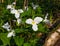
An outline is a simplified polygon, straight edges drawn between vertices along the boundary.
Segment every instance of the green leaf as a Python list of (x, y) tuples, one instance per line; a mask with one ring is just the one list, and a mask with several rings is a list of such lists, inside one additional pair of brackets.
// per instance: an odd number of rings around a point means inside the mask
[(24, 42), (24, 38), (21, 38), (17, 36), (18, 37), (14, 37), (15, 42), (18, 46), (22, 46)]
[(18, 28), (16, 29), (15, 30), (16, 33), (20, 33), (23, 32), (23, 29)]
[(41, 24), (39, 24), (39, 31), (43, 32), (44, 30), (44, 26)]
[(48, 30), (45, 26), (44, 24), (39, 24), (39, 31), (43, 33), (47, 33), (48, 31)]
[(4, 45), (8, 45), (6, 44), (10, 45), (10, 38), (7, 38), (7, 33), (0, 33), (0, 39), (2, 40), (3, 44)]
[(31, 46), (31, 44), (29, 43), (24, 43), (24, 45), (22, 46)]

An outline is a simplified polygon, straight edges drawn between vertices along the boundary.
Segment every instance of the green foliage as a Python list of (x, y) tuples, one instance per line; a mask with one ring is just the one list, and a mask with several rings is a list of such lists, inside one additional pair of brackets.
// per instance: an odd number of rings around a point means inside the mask
[(29, 43), (24, 43), (24, 45), (22, 46), (31, 46), (31, 44)]
[[(28, 3), (28, 10), (23, 12), (23, 13), (20, 14), (21, 17), (19, 17), (23, 20), (22, 21), (18, 26), (16, 22), (11, 22), (12, 20), (16, 20), (15, 16), (13, 16), (15, 15), (10, 13), (10, 12), (11, 11), (6, 9), (7, 5), (12, 3), (14, 0), (5, 0), (5, 2), (1, 4), (0, 5), (0, 41), (1, 39), (0, 43), (2, 40), (3, 44), (2, 46), (10, 45), (9, 46), (11, 45), (10, 40), (11, 42), (11, 38), (13, 38), (15, 42), (14, 44), (16, 44), (18, 46), (35, 46), (37, 42), (40, 38), (41, 37), (37, 38), (36, 35), (38, 32), (44, 34), (44, 33), (48, 33), (49, 30), (48, 29), (45, 25), (45, 23), (43, 23), (43, 21), (39, 24), (38, 25), (38, 29), (39, 27), (38, 31), (34, 32), (32, 29), (32, 25), (27, 24), (25, 23), (26, 19), (31, 18), (33, 19), (38, 16), (39, 17), (40, 17), (44, 18), (45, 16), (43, 11), (48, 7), (44, 7), (40, 6), (37, 1), (38, 0), (30, 0)], [(7, 30), (1, 27), (7, 22), (9, 22), (10, 25), (12, 29), (14, 29), (16, 36), (15, 37), (7, 38), (8, 32), (6, 31)], [(23, 4), (24, 0), (17, 0), (16, 5), (16, 9), (23, 9)], [(35, 10), (32, 8), (31, 4), (32, 2), (38, 4), (39, 5)], [(51, 15), (50, 19), (50, 21), (52, 17)], [(52, 9), (48, 9), (50, 10)], [(49, 12), (50, 12), (51, 11), (49, 11)], [(45, 13), (46, 13), (46, 12), (45, 11)]]
[(0, 33), (0, 38), (2, 41), (4, 46), (8, 45), (6, 44), (10, 45), (10, 38), (7, 38), (7, 33)]
[(14, 37), (15, 42), (18, 46), (22, 46), (24, 42), (24, 38), (21, 38), (17, 36), (18, 37)]

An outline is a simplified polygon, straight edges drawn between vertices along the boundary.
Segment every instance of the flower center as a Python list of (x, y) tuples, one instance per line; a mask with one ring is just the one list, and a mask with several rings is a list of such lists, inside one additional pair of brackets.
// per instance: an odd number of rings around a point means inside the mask
[(32, 20), (32, 25), (35, 24), (34, 20), (33, 22)]
[(17, 14), (20, 12), (16, 11), (16, 15)]

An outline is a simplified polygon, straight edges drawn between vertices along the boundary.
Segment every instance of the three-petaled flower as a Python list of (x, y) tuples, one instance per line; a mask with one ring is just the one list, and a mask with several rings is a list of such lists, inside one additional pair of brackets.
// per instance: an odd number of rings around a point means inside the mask
[(32, 29), (35, 31), (39, 30), (38, 29), (38, 25), (36, 24), (38, 24), (44, 19), (40, 17), (36, 17), (34, 20), (30, 19), (30, 18), (26, 20), (27, 25), (28, 24), (32, 24)]
[(15, 14), (15, 18), (17, 19), (18, 26), (20, 24), (21, 20), (20, 18), (19, 20), (20, 14), (21, 13), (23, 13), (23, 10), (21, 9), (15, 10), (17, 9), (14, 9), (10, 11), (12, 12), (10, 13)]
[(15, 14), (15, 18), (18, 19), (20, 15), (20, 13), (23, 13), (23, 10), (21, 9), (15, 10), (17, 9), (14, 9), (10, 11), (12, 12), (10, 13)]
[(20, 14), (21, 13), (23, 13), (23, 10), (21, 9), (17, 9), (19, 10), (15, 9), (14, 4), (15, 6), (16, 2), (14, 2), (10, 5), (7, 5), (7, 9), (10, 9), (10, 12), (13, 14), (15, 14), (15, 18), (17, 19), (18, 26), (20, 24), (21, 20), (20, 18), (19, 20)]
[(10, 26), (8, 22), (6, 23), (2, 26), (2, 27), (8, 31), (12, 30), (10, 28)]
[(9, 32), (7, 36), (8, 38), (14, 36), (15, 36), (15, 34), (14, 30), (11, 29), (11, 27), (8, 22), (6, 23), (5, 23), (2, 27), (8, 31)]

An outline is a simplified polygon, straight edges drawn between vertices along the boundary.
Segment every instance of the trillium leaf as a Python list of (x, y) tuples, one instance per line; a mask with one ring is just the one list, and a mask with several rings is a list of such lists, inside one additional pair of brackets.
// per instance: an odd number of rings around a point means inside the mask
[(19, 33), (24, 32), (24, 30), (19, 28), (17, 28), (16, 30), (15, 28), (15, 33)]
[(48, 31), (48, 30), (43, 24), (39, 24), (39, 31), (43, 33), (47, 33)]
[(29, 43), (24, 43), (24, 45), (22, 46), (31, 46), (31, 44)]
[(24, 42), (24, 38), (21, 38), (17, 36), (17, 37), (14, 38), (15, 42), (18, 46), (22, 46)]
[(2, 40), (3, 44), (4, 45), (8, 45), (6, 44), (10, 45), (10, 38), (7, 38), (7, 33), (0, 33), (0, 39)]

